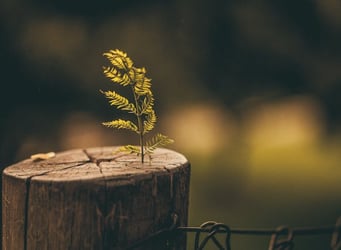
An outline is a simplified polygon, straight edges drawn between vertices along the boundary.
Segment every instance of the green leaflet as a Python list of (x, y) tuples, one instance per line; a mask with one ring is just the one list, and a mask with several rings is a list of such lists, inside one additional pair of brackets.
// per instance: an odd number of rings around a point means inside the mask
[(127, 58), (127, 54), (117, 49), (115, 50), (110, 50), (109, 52), (102, 54), (107, 57), (112, 64), (119, 69), (123, 69), (126, 70), (130, 69), (133, 65), (133, 64), (132, 60), (128, 57)]
[[(166, 136), (159, 133), (146, 142), (145, 149), (146, 154), (152, 154), (155, 150), (156, 148), (167, 145), (174, 142), (175, 141), (171, 139)], [(127, 145), (119, 148), (118, 151), (122, 152), (131, 153), (135, 153), (139, 155), (141, 152), (141, 151), (140, 147), (131, 145)]]
[(143, 134), (145, 134), (151, 131), (154, 127), (157, 120), (156, 114), (155, 114), (154, 110), (152, 110), (147, 114), (146, 119), (144, 122), (144, 127)]
[(165, 146), (174, 142), (175, 141), (171, 139), (166, 136), (159, 133), (146, 142), (146, 149), (148, 154), (153, 153), (154, 150), (158, 147), (160, 147)]
[(113, 82), (118, 83), (123, 86), (126, 86), (130, 84), (131, 80), (129, 76), (127, 74), (123, 73), (122, 73), (115, 68), (107, 67), (103, 69), (104, 71), (105, 76), (111, 79)]
[(143, 100), (142, 105), (141, 103), (141, 108), (140, 113), (143, 114), (148, 114), (152, 112), (153, 111), (154, 99), (152, 95), (146, 95), (146, 96)]
[(127, 111), (135, 115), (136, 125), (133, 121), (119, 119), (108, 122), (104, 122), (103, 125), (107, 127), (119, 129), (125, 129), (130, 130), (139, 134), (139, 146), (127, 145), (120, 148), (119, 151), (141, 155), (141, 161), (143, 164), (145, 154), (151, 154), (158, 147), (167, 145), (174, 142), (173, 140), (161, 134), (157, 134), (148, 141), (146, 143), (144, 135), (153, 130), (157, 121), (157, 117), (154, 110), (154, 98), (151, 89), (151, 79), (146, 76), (146, 70), (144, 67), (140, 68), (134, 67), (133, 61), (127, 56), (127, 54), (117, 49), (102, 54), (111, 62), (111, 66), (103, 67), (103, 74), (113, 82), (125, 87), (130, 87), (133, 95), (133, 100), (131, 101), (127, 98), (122, 96), (114, 91), (101, 91), (109, 101), (110, 105), (115, 107), (120, 110)]
[(146, 70), (143, 68), (141, 69), (136, 69), (134, 73), (135, 73), (134, 75), (136, 83), (134, 87), (134, 91), (139, 95), (152, 95), (151, 90), (151, 79), (145, 77)]
[(130, 154), (134, 153), (138, 155), (142, 152), (140, 152), (140, 148), (139, 146), (127, 145), (125, 146), (123, 146), (118, 149), (119, 152), (125, 152)]
[(112, 128), (123, 129), (127, 129), (136, 132), (138, 132), (138, 128), (133, 122), (120, 119), (116, 120), (115, 120), (107, 122), (103, 122), (102, 124), (107, 127)]
[(109, 101), (110, 105), (115, 106), (119, 109), (122, 110), (129, 111), (135, 114), (138, 113), (134, 104), (130, 103), (128, 99), (118, 94), (114, 91), (101, 91), (101, 93), (103, 93)]

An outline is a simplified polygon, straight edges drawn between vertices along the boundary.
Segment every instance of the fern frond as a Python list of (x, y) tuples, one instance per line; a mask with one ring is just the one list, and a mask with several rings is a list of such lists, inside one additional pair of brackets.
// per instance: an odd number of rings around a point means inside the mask
[(142, 95), (150, 94), (151, 92), (151, 79), (150, 79), (146, 77), (145, 76), (146, 71), (145, 68), (136, 68), (134, 67), (132, 71), (129, 72), (130, 77), (134, 82), (134, 92), (139, 95), (141, 96)]
[(136, 114), (137, 112), (136, 108), (134, 104), (130, 103), (128, 99), (118, 94), (114, 91), (101, 91), (101, 93), (103, 93), (109, 101), (110, 105), (115, 106), (119, 109), (122, 110), (130, 111), (132, 113)]
[(134, 80), (137, 81), (143, 81), (144, 77), (145, 79), (146, 70), (143, 66), (143, 68), (136, 68), (135, 66), (134, 71)]
[(132, 68), (133, 64), (132, 60), (127, 56), (127, 54), (117, 49), (115, 50), (110, 50), (109, 52), (102, 54), (107, 57), (110, 62), (116, 67), (127, 71)]
[(151, 93), (151, 79), (144, 77), (144, 78), (135, 82), (134, 89), (135, 93), (136, 93), (141, 96), (142, 95), (152, 94)]
[(147, 69), (143, 68), (132, 67), (132, 70), (130, 71), (129, 72), (130, 77), (135, 81), (140, 80), (145, 76), (146, 70)]
[(145, 95), (141, 105), (141, 114), (148, 114), (152, 112), (154, 103), (154, 99), (152, 94), (151, 93), (147, 95)]
[(144, 122), (144, 127), (143, 125), (144, 131), (143, 129), (143, 134), (145, 134), (152, 130), (154, 127), (157, 120), (157, 118), (154, 110), (152, 110), (147, 114), (146, 119)]
[(103, 71), (106, 77), (110, 78), (110, 80), (123, 86), (128, 86), (126, 85), (132, 84), (130, 77), (126, 74), (121, 72), (115, 68), (113, 67), (103, 67)]
[(118, 149), (118, 151), (123, 152), (129, 153), (130, 154), (135, 153), (139, 155), (141, 152), (140, 153), (140, 148), (139, 146), (127, 145), (125, 146), (123, 146)]
[(146, 152), (150, 154), (158, 147), (165, 146), (174, 142), (175, 141), (166, 136), (159, 133), (146, 142)]
[(119, 120), (115, 120), (108, 122), (103, 122), (102, 124), (107, 127), (112, 128), (123, 129), (127, 129), (138, 133), (138, 127), (132, 122), (128, 120), (127, 120), (117, 119)]
[(114, 91), (101, 91), (109, 101), (110, 105), (115, 106), (117, 109), (127, 111), (134, 114), (136, 119), (136, 125), (133, 121), (119, 119), (102, 123), (105, 126), (110, 128), (125, 129), (136, 132), (139, 136), (140, 146), (135, 146), (129, 145), (120, 147), (118, 151), (131, 153), (135, 153), (141, 156), (141, 161), (143, 164), (145, 154), (151, 154), (158, 146), (164, 146), (173, 142), (173, 140), (161, 134), (158, 134), (145, 143), (144, 135), (152, 130), (156, 124), (157, 118), (154, 109), (154, 98), (151, 89), (151, 79), (146, 77), (146, 71), (145, 67), (139, 68), (133, 66), (133, 62), (127, 55), (127, 54), (117, 49), (102, 54), (110, 61), (111, 65), (107, 67), (103, 67), (103, 74), (112, 81), (123, 86), (129, 86), (133, 93), (133, 100), (131, 103), (129, 99), (121, 95)]

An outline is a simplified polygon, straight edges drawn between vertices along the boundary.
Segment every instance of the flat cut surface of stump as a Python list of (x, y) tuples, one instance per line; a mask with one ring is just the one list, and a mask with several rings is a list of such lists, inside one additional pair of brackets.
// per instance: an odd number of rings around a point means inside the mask
[[(147, 158), (145, 164), (141, 164), (139, 156), (120, 153), (113, 153), (118, 147), (103, 147), (72, 150), (59, 153), (53, 158), (35, 161), (28, 159), (6, 168), (3, 173), (3, 249), (125, 249), (129, 246), (146, 238), (154, 232), (166, 228), (170, 225), (170, 215), (176, 212), (179, 216), (179, 226), (187, 225), (189, 188), (190, 165), (184, 156), (174, 151), (165, 149), (158, 149), (153, 153), (150, 163)], [(183, 235), (179, 235), (171, 240), (156, 240), (150, 245), (141, 245), (140, 249), (185, 249), (186, 239)]]

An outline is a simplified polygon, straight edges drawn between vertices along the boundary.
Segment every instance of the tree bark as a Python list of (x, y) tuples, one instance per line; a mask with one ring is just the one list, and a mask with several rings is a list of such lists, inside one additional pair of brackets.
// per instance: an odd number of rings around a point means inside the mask
[[(96, 250), (119, 249), (125, 249), (137, 242), (142, 241), (154, 233), (170, 226), (170, 215), (175, 212), (179, 217), (179, 226), (187, 226), (189, 194), (190, 164), (184, 156), (176, 152), (165, 149), (157, 149), (152, 156), (151, 162), (141, 163), (138, 156), (119, 153), (112, 153), (118, 148), (114, 147), (102, 147), (67, 151), (59, 153), (54, 158), (38, 161), (28, 159), (6, 168), (3, 173), (2, 209), (3, 221), (3, 241), (2, 245), (4, 250), (31, 249), (44, 250), (65, 249), (92, 249)], [(186, 249), (186, 235), (175, 235), (171, 240), (167, 237), (160, 239), (154, 239), (135, 249)]]

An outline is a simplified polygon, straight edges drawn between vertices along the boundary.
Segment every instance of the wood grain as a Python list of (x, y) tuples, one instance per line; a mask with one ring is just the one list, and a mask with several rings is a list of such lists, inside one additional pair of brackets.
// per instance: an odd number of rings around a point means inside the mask
[[(114, 147), (103, 147), (73, 150), (57, 153), (55, 158), (38, 161), (28, 159), (6, 168), (3, 173), (3, 193), (2, 197), (3, 229), (3, 241), (2, 245), (4, 250), (31, 249), (43, 250), (64, 249), (125, 249), (130, 245), (146, 238), (152, 233), (169, 226), (170, 215), (175, 211), (179, 216), (179, 225), (183, 226), (187, 225), (189, 192), (190, 164), (184, 156), (174, 151), (163, 149), (157, 149), (153, 155), (151, 162), (140, 164), (140, 157), (119, 153), (113, 153), (118, 148)], [(186, 236), (179, 235), (168, 244), (165, 239), (152, 242), (152, 244), (144, 245), (140, 249), (186, 249)]]

